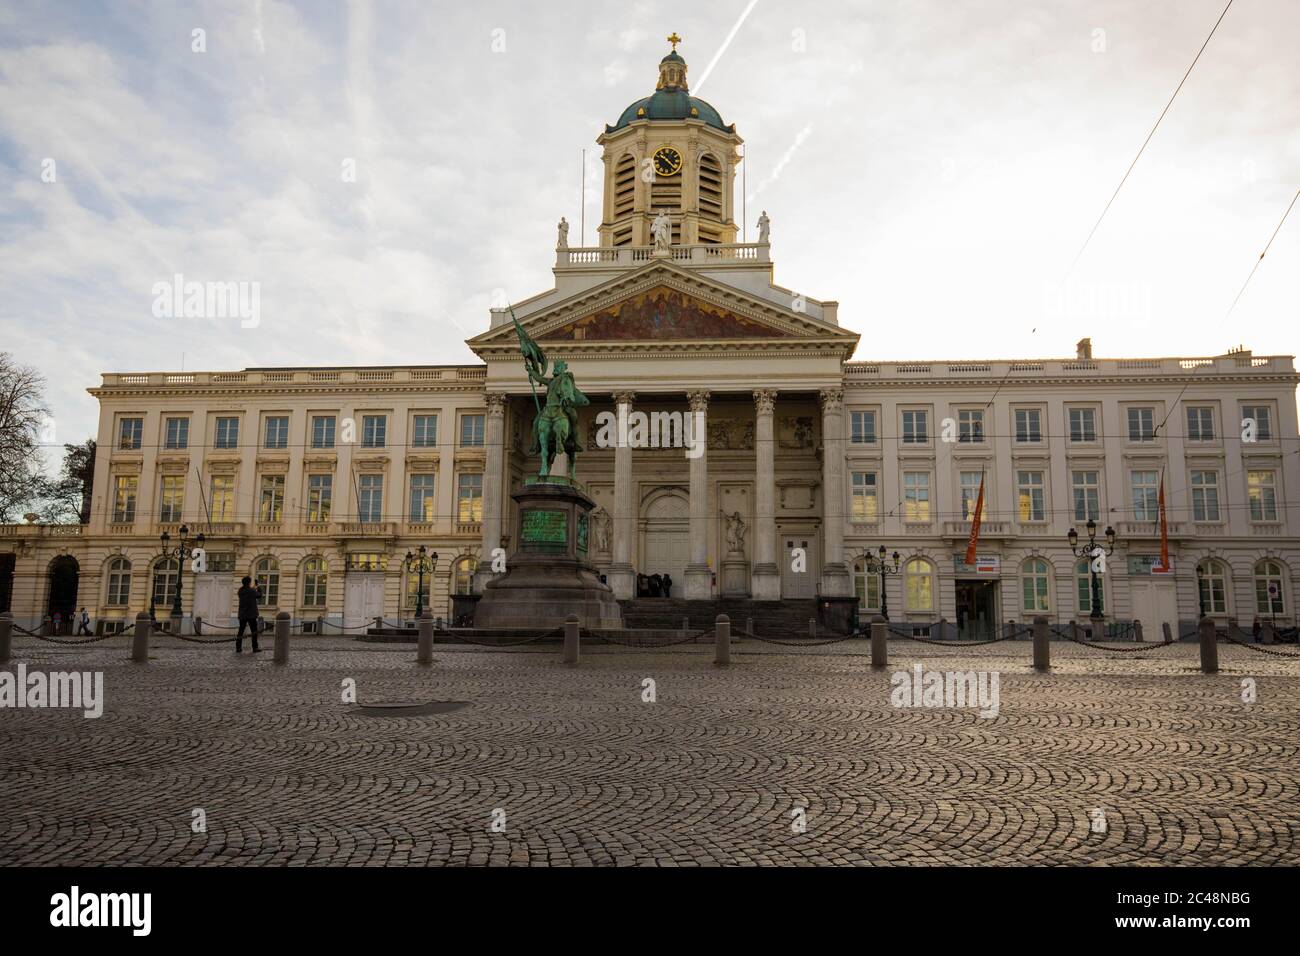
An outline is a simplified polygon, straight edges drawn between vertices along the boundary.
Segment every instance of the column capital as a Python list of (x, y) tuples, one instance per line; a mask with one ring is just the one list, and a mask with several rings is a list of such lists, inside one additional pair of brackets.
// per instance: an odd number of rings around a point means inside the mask
[(694, 412), (702, 412), (707, 410), (710, 396), (710, 392), (706, 390), (695, 390), (687, 393), (691, 411)]
[(628, 390), (624, 390), (613, 393), (614, 402), (616, 406), (625, 404), (630, 406), (634, 403), (636, 396), (635, 392)]
[(488, 414), (495, 417), (503, 416), (509, 397), (503, 393), (487, 393), (485, 399)]
[(832, 413), (841, 411), (843, 403), (843, 388), (828, 388), (820, 390), (819, 396), (823, 412), (827, 412)]
[(773, 389), (755, 389), (753, 395), (757, 412), (761, 414), (772, 414), (774, 411), (775, 401), (778, 394), (777, 390)]

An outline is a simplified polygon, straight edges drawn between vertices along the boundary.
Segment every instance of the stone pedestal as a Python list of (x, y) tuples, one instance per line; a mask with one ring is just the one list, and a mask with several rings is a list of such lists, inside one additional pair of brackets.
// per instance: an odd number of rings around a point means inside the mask
[(595, 503), (576, 485), (558, 476), (533, 481), (511, 497), (519, 504), (520, 528), (516, 550), (507, 558), (507, 570), (486, 582), (474, 614), (475, 628), (518, 628), (533, 631), (561, 625), (570, 614), (577, 615), (584, 628), (622, 628), (621, 610), (611, 589), (600, 581), (595, 567), (589, 559), (590, 539), (589, 514)]
[(774, 563), (768, 564), (755, 564), (751, 586), (751, 596), (754, 601), (779, 601), (781, 597), (781, 579), (779, 567)]
[(749, 595), (749, 564), (741, 554), (729, 554), (722, 562), (722, 583), (721, 596), (726, 597), (745, 597)]

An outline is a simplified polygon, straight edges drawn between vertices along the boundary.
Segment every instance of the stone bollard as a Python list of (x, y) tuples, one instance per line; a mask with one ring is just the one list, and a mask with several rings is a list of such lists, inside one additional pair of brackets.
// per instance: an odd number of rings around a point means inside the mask
[(726, 667), (730, 665), (730, 620), (726, 614), (719, 614), (715, 623), (715, 666)]
[(1145, 641), (1143, 627), (1141, 620), (1134, 620), (1134, 637), (1135, 641), (1141, 643)]
[(418, 621), (418, 642), (417, 663), (423, 665), (430, 665), (432, 661), (434, 627), (431, 613), (428, 608), (424, 608), (421, 616)]
[(748, 617), (746, 620), (745, 635), (749, 636), (754, 634), (752, 617)]
[(684, 642), (689, 630), (689, 617), (683, 616), (682, 623), (681, 636)]
[(1267, 645), (1271, 645), (1276, 643), (1276, 632), (1272, 623), (1264, 623), (1261, 627), (1261, 634), (1262, 642)]
[(274, 625), (274, 648), (273, 661), (277, 664), (286, 664), (289, 660), (289, 645), (291, 616), (288, 611), (281, 611), (276, 614)]
[(197, 615), (192, 618), (193, 635), (197, 636), (201, 636), (203, 619), (201, 616)]
[(809, 627), (809, 637), (815, 640), (817, 636), (816, 625), (816, 621), (814, 618), (810, 618), (808, 623)]
[(1217, 645), (1217, 634), (1214, 621), (1206, 616), (1199, 622), (1200, 657), (1201, 669), (1203, 673), (1211, 674), (1219, 672)]
[(880, 614), (872, 616), (871, 627), (871, 666), (873, 670), (881, 670), (888, 666), (887, 622)]
[(1170, 624), (1167, 622), (1162, 622), (1162, 631), (1164, 636), (1164, 640), (1168, 642), (1173, 640), (1173, 636)]
[(373, 626), (376, 631), (381, 631), (383, 626), (383, 622), (382, 615), (375, 617)]
[(580, 653), (579, 618), (575, 615), (569, 615), (566, 619), (564, 626), (563, 663), (567, 665), (575, 665), (579, 663)]
[(7, 662), (11, 659), (11, 649), (13, 622), (12, 614), (6, 611), (0, 614), (0, 663)]
[(48, 637), (52, 636), (52, 619), (49, 615), (45, 615), (42, 619), (40, 630), (41, 636)]
[(1050, 633), (1048, 619), (1044, 616), (1037, 616), (1033, 618), (1032, 631), (1032, 657), (1034, 670), (1041, 672), (1047, 672), (1051, 670), (1050, 659)]
[(152, 628), (152, 622), (147, 612), (142, 612), (137, 615), (133, 635), (131, 661), (143, 663), (148, 661), (149, 644)]

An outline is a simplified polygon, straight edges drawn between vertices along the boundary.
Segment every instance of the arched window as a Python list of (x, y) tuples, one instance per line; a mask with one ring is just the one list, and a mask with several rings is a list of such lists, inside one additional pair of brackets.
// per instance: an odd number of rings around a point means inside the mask
[(120, 607), (126, 607), (129, 602), (132, 563), (124, 557), (118, 557), (110, 560), (106, 568), (107, 589), (105, 602), (107, 606)]
[(1257, 613), (1261, 614), (1276, 615), (1285, 613), (1283, 570), (1281, 563), (1273, 560), (1263, 560), (1256, 565), (1254, 573)]
[[(1075, 575), (1078, 613), (1082, 616), (1091, 616), (1092, 607), (1091, 575), (1090, 570), (1091, 558), (1086, 557), (1079, 560), (1074, 567)], [(1104, 578), (1099, 575), (1099, 612), (1105, 614)]]
[(935, 612), (934, 565), (926, 559), (917, 558), (907, 561), (903, 571), (905, 608), (909, 612)]
[(1021, 564), (1022, 610), (1029, 613), (1049, 612), (1051, 606), (1050, 597), (1050, 569), (1047, 561), (1041, 558), (1029, 558)]
[(405, 607), (412, 610), (418, 607), (426, 608), (430, 606), (430, 595), (432, 580), (432, 573), (427, 569), (423, 575), (423, 585), (421, 589), (421, 576), (418, 569), (406, 571), (407, 577), (405, 591)]
[[(706, 152), (701, 155), (699, 162), (699, 210), (702, 215), (719, 222), (724, 220), (723, 200), (724, 196), (723, 181), (723, 172), (717, 159), (712, 153)], [(715, 239), (705, 239), (702, 231), (701, 235), (702, 241), (718, 241)]]
[(867, 563), (865, 558), (859, 558), (855, 561), (853, 570), (855, 591), (857, 596), (859, 608), (863, 611), (878, 611), (880, 607), (880, 578), (878, 573), (867, 570)]
[(303, 584), (302, 605), (307, 608), (324, 608), (327, 604), (328, 566), (324, 559), (320, 557), (314, 556), (306, 559), (301, 566), (301, 571)]
[(466, 556), (455, 562), (452, 568), (452, 585), (454, 594), (470, 594), (472, 590), (472, 579), (478, 564), (477, 559), (471, 556)]
[(1227, 569), (1224, 563), (1216, 559), (1208, 559), (1197, 565), (1200, 605), (1207, 614), (1227, 614)]
[(615, 168), (613, 192), (613, 218), (620, 218), (630, 214), (634, 208), (637, 173), (636, 158), (630, 153), (619, 158)]
[(179, 562), (174, 559), (162, 559), (154, 564), (152, 585), (153, 591), (153, 603), (156, 609), (168, 609), (172, 607), (175, 599), (177, 583), (179, 579)]
[(267, 607), (278, 607), (278, 595), (280, 575), (278, 562), (274, 557), (266, 556), (258, 560), (254, 565), (254, 580), (260, 589), (261, 595), (260, 606)]

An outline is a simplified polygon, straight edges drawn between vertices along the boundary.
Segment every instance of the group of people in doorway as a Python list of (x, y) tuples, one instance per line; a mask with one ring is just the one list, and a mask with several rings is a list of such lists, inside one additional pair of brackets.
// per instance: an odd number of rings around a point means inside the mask
[(671, 598), (671, 593), (673, 582), (671, 575), (655, 573), (651, 575), (637, 574), (637, 589), (638, 597), (658, 597)]

